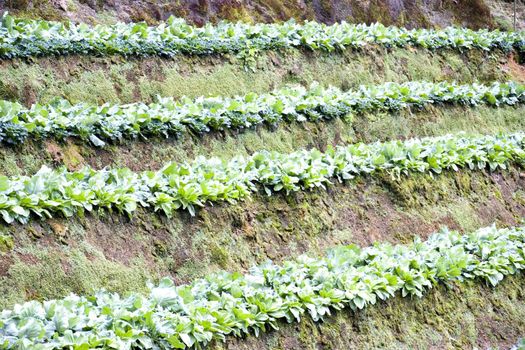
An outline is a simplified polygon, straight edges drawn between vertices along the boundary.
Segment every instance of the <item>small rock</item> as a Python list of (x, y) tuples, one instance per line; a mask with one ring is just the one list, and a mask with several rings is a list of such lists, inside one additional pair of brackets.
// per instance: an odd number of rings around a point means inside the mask
[(67, 5), (67, 1), (65, 0), (52, 0), (51, 2), (54, 6), (59, 8), (67, 12), (68, 10)]
[(68, 231), (68, 227), (67, 227), (63, 225), (58, 222), (54, 221), (50, 221), (49, 223), (55, 235), (62, 238), (63, 237), (65, 237)]
[(277, 55), (273, 54), (270, 54), (270, 59), (274, 66), (280, 67), (282, 64), (281, 60), (280, 59)]
[(35, 239), (42, 238), (44, 235), (42, 231), (40, 229), (38, 230), (32, 227), (29, 227), (27, 230), (27, 231), (30, 235), (31, 236)]

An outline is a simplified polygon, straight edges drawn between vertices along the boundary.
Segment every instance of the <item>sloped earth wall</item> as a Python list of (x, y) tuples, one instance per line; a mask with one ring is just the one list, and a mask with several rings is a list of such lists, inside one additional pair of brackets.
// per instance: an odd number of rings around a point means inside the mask
[(240, 20), (250, 22), (274, 22), (294, 18), (300, 21), (308, 19), (326, 23), (331, 23), (344, 20), (359, 23), (368, 23), (379, 22), (389, 25), (393, 24), (411, 27), (422, 27), (456, 25), (477, 28), (494, 27), (498, 25), (497, 17), (499, 12), (495, 11), (496, 19), (492, 12), (491, 1), (479, 0), (448, 1), (432, 0), (423, 1), (409, 0), (373, 0), (369, 1), (355, 0), (350, 1), (332, 0), (299, 0), (295, 1), (281, 0), (188, 0), (182, 1), (158, 0), (0, 0), (0, 12), (9, 11), (21, 17), (40, 18), (59, 20), (68, 19), (91, 23), (103, 23), (119, 21), (145, 21), (153, 25), (161, 20), (165, 20), (171, 15), (184, 18), (191, 23), (199, 25), (209, 22), (216, 22), (223, 19), (236, 21)]
[(402, 82), (412, 80), (441, 81), (446, 80), (464, 83), (502, 81), (510, 79), (525, 81), (525, 69), (517, 63), (521, 60), (513, 53), (495, 52), (442, 50), (434, 51), (413, 48), (403, 49), (390, 49), (371, 46), (358, 50), (348, 49), (342, 52), (327, 53), (293, 49), (278, 51), (261, 52), (257, 55), (255, 64), (247, 63), (233, 54), (199, 57), (177, 56), (172, 59), (154, 58), (142, 58), (72, 56), (0, 61), (0, 99), (19, 101), (27, 105), (37, 102), (46, 103), (57, 97), (66, 98), (72, 102), (102, 103), (107, 102), (128, 103), (138, 101), (146, 102), (154, 100), (157, 95), (179, 97), (185, 95), (190, 97), (214, 95), (243, 95), (249, 92), (267, 92), (287, 84), (296, 83), (308, 85), (313, 81), (346, 89), (354, 88), (362, 84), (381, 84), (389, 81)]

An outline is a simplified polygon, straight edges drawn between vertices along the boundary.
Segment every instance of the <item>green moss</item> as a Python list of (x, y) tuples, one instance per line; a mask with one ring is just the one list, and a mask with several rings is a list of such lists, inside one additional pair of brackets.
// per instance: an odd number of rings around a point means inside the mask
[(8, 10), (15, 10), (14, 13), (17, 16), (22, 18), (41, 19), (43, 18), (49, 20), (65, 20), (65, 15), (63, 11), (59, 10), (54, 2), (49, 0), (6, 0), (5, 4)]
[(244, 70), (239, 70), (239, 66), (243, 66), (241, 62), (235, 62), (232, 64), (221, 65), (209, 68), (197, 65), (192, 72), (182, 72), (176, 69), (164, 67), (161, 73), (163, 80), (151, 80), (151, 76), (143, 76), (139, 78), (140, 95), (143, 100), (152, 100), (158, 95), (179, 97), (184, 95), (188, 96), (233, 95), (243, 93), (240, 91), (264, 91), (272, 84), (271, 77), (261, 73), (255, 75)]
[(61, 148), (62, 152), (61, 153), (61, 160), (66, 167), (71, 170), (77, 169), (81, 166), (84, 161), (82, 157), (79, 152), (79, 147), (73, 144), (68, 144)]
[(125, 60), (121, 57), (84, 57), (74, 56), (36, 59), (29, 62), (23, 60), (5, 61), (0, 63), (2, 78), (0, 86), (0, 98), (21, 101), (27, 104), (37, 101), (45, 103), (58, 96), (77, 102), (82, 101), (94, 103), (113, 102), (152, 101), (156, 95), (173, 96), (227, 95), (244, 94), (249, 91), (264, 92), (291, 82), (306, 84), (316, 81), (349, 89), (360, 84), (377, 84), (386, 81), (429, 80), (433, 81), (452, 80), (467, 82), (480, 81), (506, 80), (513, 77), (500, 65), (508, 59), (503, 53), (483, 53), (475, 50), (464, 53), (443, 50), (435, 53), (425, 50), (387, 49), (372, 47), (366, 50), (347, 50), (341, 53), (309, 52), (291, 49), (279, 52), (263, 52), (258, 56), (254, 73), (246, 70), (241, 60), (232, 55), (204, 57), (179, 56), (173, 59), (150, 58)]
[(513, 198), (515, 201), (521, 205), (525, 205), (525, 191), (520, 189), (520, 190), (517, 191), (513, 193)]
[(14, 248), (14, 244), (13, 237), (8, 235), (0, 234), (0, 253), (3, 252), (5, 253), (12, 250)]
[(228, 18), (232, 21), (241, 21), (247, 23), (253, 23), (255, 22), (253, 17), (249, 10), (244, 7), (240, 6), (236, 3), (232, 4), (234, 6), (226, 6), (231, 4), (227, 3), (222, 6), (218, 12), (218, 18)]
[(439, 208), (446, 210), (442, 213), (448, 213), (454, 222), (466, 232), (472, 231), (481, 226), (481, 222), (480, 217), (476, 214), (476, 210), (474, 206), (466, 202), (462, 203), (449, 206), (446, 208)]
[(514, 28), (513, 21), (508, 18), (502, 17), (494, 17), (496, 29), (497, 28), (502, 31), (512, 31)]
[(223, 269), (227, 268), (230, 261), (229, 256), (229, 252), (225, 249), (224, 248), (217, 245), (214, 245), (211, 249), (210, 253), (212, 261), (216, 263)]
[(76, 0), (66, 0), (66, 4), (68, 11), (75, 12), (79, 10), (78, 4), (74, 1)]
[(108, 289), (123, 292), (133, 290), (146, 292), (145, 281), (158, 279), (158, 277), (147, 272), (143, 262), (138, 259), (133, 260), (128, 267), (106, 259), (102, 253), (85, 243), (82, 243), (83, 247), (74, 249), (32, 248), (28, 247), (18, 251), (17, 257), (8, 270), (8, 277), (0, 277), (0, 290), (3, 296), (0, 308), (4, 308), (9, 304), (25, 299), (34, 299), (38, 300), (62, 297), (72, 292), (81, 294), (92, 293), (97, 290), (98, 286), (102, 286)]
[(113, 73), (118, 69), (114, 68), (108, 74), (102, 71), (88, 72), (82, 73), (78, 80), (71, 81), (63, 87), (63, 93), (72, 103), (87, 102), (102, 104), (106, 102), (119, 102), (120, 98), (116, 85), (122, 84), (123, 77)]
[(20, 62), (12, 65), (8, 65), (4, 64), (2, 71), (3, 78), (0, 87), (0, 98), (8, 100), (23, 100), (32, 103), (36, 102), (37, 96), (36, 91), (42, 90), (44, 87), (43, 81), (47, 80), (46, 74), (42, 68), (37, 66)]
[(365, 21), (368, 23), (372, 23), (376, 21), (386, 25), (393, 25), (393, 20), (390, 13), (389, 9), (382, 1), (378, 0), (371, 0), (368, 9), (368, 19)]

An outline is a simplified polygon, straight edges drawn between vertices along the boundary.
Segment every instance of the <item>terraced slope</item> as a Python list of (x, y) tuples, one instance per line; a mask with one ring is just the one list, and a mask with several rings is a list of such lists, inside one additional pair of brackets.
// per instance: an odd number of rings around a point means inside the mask
[[(271, 258), (277, 265), (303, 254), (322, 257), (329, 248), (353, 243), (365, 247), (378, 242), (407, 243), (417, 237), (425, 239), (445, 225), (464, 234), (495, 223), (501, 228), (520, 225), (525, 213), (525, 177), (520, 146), (511, 153), (494, 140), (486, 155), (499, 167), (482, 166), (475, 162), (454, 172), (452, 165), (431, 174), (412, 171), (397, 178), (390, 168), (373, 176), (363, 175), (322, 188), (285, 192), (254, 192), (249, 201), (206, 205), (193, 215), (180, 209), (169, 214), (139, 207), (130, 218), (115, 210), (96, 210), (67, 217), (59, 214), (41, 221), (34, 214), (27, 223), (0, 223), (0, 309), (11, 309), (15, 303), (64, 297), (71, 292), (87, 296), (102, 288), (125, 294), (130, 292), (147, 293), (146, 280), (157, 282), (166, 275), (178, 283), (188, 283), (222, 270), (244, 273)], [(346, 90), (390, 81), (403, 82), (414, 80), (472, 82), (524, 81), (518, 53), (436, 50), (368, 47), (362, 50), (327, 53), (309, 52), (295, 49), (260, 53), (254, 66), (233, 55), (205, 57), (178, 56), (172, 59), (74, 56), (0, 61), (0, 97), (26, 105), (52, 102), (54, 97), (66, 98), (72, 103), (105, 103), (151, 102), (156, 94), (168, 97), (245, 94), (249, 92), (265, 93), (291, 82), (307, 85), (314, 80)], [(329, 153), (331, 146), (447, 135), (464, 131), (473, 136), (518, 133), (524, 130), (522, 104), (493, 106), (446, 103), (357, 113), (351, 118), (280, 123), (240, 131), (226, 129), (201, 135), (191, 131), (178, 138), (125, 139), (97, 146), (80, 137), (29, 137), (22, 143), (0, 145), (0, 179), (0, 197), (7, 194), (12, 183), (8, 181), (19, 175), (32, 176), (44, 165), (55, 170), (64, 165), (69, 174), (87, 165), (96, 169), (129, 167), (133, 172), (157, 170), (170, 161), (191, 162), (200, 156), (228, 159), (264, 150), (286, 154), (313, 147)], [(522, 274), (507, 277), (498, 287), (489, 287), (481, 281), (439, 284), (422, 299), (395, 298), (365, 310), (336, 312), (322, 323), (315, 323), (307, 317), (297, 324), (276, 323), (281, 328), (256, 338), (252, 335), (238, 339), (228, 336), (225, 343), (213, 342), (213, 349), (279, 349), (316, 348), (339, 349), (370, 347), (429, 348), (510, 347), (525, 333)], [(10, 196), (37, 194), (43, 185), (37, 181), (21, 184)], [(19, 206), (9, 204), (13, 213), (20, 214), (30, 205), (25, 201)], [(57, 189), (50, 201), (72, 195)], [(418, 156), (404, 151), (408, 165)], [(3, 119), (2, 130), (11, 130)], [(402, 159), (393, 154), (392, 163)]]

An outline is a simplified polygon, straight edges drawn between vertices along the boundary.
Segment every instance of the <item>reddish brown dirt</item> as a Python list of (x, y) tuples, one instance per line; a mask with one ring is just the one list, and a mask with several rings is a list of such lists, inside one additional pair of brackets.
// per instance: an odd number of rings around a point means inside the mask
[(519, 82), (525, 82), (525, 66), (521, 64), (518, 63), (518, 59), (514, 56), (516, 55), (511, 55), (508, 59), (507, 63), (505, 64), (503, 68), (508, 70), (513, 77), (513, 79)]
[(5, 254), (0, 254), (0, 277), (7, 276), (8, 274), (9, 269), (13, 262), (13, 258), (11, 256), (3, 255)]

